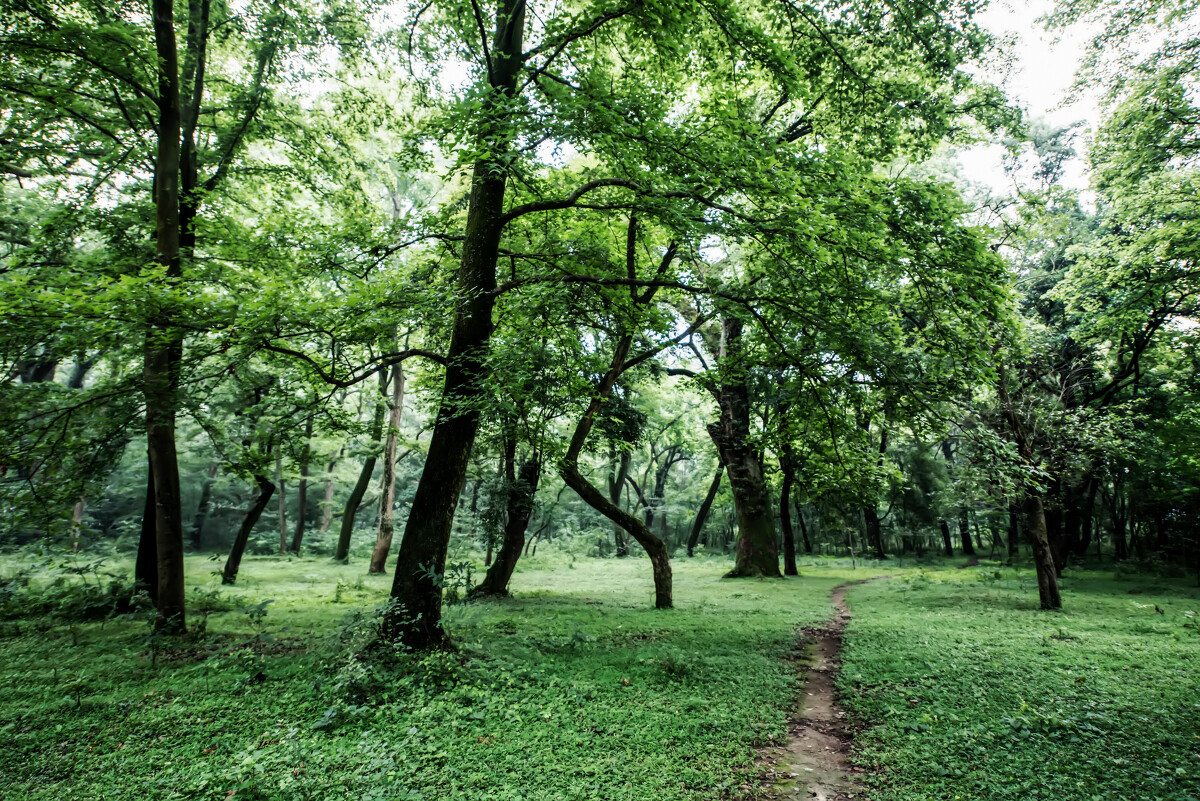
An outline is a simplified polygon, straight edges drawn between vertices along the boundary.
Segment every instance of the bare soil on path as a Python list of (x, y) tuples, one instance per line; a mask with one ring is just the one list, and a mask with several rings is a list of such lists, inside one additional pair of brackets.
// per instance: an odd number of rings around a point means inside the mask
[(789, 716), (789, 738), (787, 742), (765, 748), (761, 756), (768, 770), (767, 797), (771, 799), (809, 801), (864, 801), (863, 788), (853, 780), (849, 758), (853, 732), (837, 702), (835, 687), (843, 632), (850, 615), (845, 599), (846, 590), (860, 581), (837, 587), (830, 596), (836, 613), (824, 627), (803, 630), (796, 662), (803, 673), (803, 689), (796, 707)]

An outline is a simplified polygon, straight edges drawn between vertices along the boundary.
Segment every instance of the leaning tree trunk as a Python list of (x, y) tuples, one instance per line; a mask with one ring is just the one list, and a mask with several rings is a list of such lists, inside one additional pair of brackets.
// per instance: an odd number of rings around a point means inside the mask
[[(382, 405), (376, 403), (370, 431), (371, 454), (365, 460), (359, 476), (346, 503), (342, 516), (339, 540), (336, 546), (333, 559), (339, 562), (347, 562), (357, 512), (370, 483), (377, 460), (375, 449), (382, 435), (384, 416), (384, 410)], [(386, 372), (380, 371), (380, 394), (386, 392)]]
[(485, 395), (486, 353), (493, 328), (492, 316), (497, 263), (502, 232), (511, 129), (505, 126), (522, 64), (526, 0), (502, 0), (496, 19), (497, 26), (487, 78), (489, 85), (481, 100), (482, 128), (489, 141), (480, 149), (487, 154), (474, 167), (457, 287), (459, 302), (454, 317), (443, 392), (425, 465), (415, 494), (398, 552), (391, 594), (393, 604), (381, 623), (381, 635), (418, 650), (441, 646), (448, 641), (441, 625), (442, 597), (441, 584), (457, 501), (461, 492), (480, 419), (478, 399)]
[(784, 552), (784, 575), (799, 576), (796, 561), (795, 540), (791, 515), (791, 490), (794, 483), (795, 474), (790, 455), (786, 447), (779, 459), (782, 476), (782, 481), (779, 504), (779, 514), (782, 528)]
[(472, 596), (507, 596), (509, 583), (525, 545), (526, 532), (534, 510), (534, 502), (541, 475), (541, 462), (536, 456), (524, 460), (516, 477), (508, 476), (506, 521), (499, 550), (483, 581), (473, 592)]
[(143, 383), (146, 411), (146, 426), (151, 470), (154, 481), (155, 536), (158, 567), (156, 630), (171, 632), (186, 632), (182, 510), (175, 432), (183, 336), (172, 317), (170, 298), (181, 277), (179, 198), (181, 115), (178, 56), (172, 0), (152, 0), (151, 9), (158, 69), (157, 92), (158, 119), (154, 182), (154, 199), (156, 214), (156, 261), (163, 270), (163, 301), (151, 313), (144, 348)]
[(939, 526), (943, 540), (944, 555), (948, 557), (953, 557), (954, 553), (953, 548), (952, 538), (949, 526), (945, 519), (939, 519)]
[[(599, 413), (609, 398), (619, 377), (628, 367), (626, 361), (633, 342), (633, 334), (623, 333), (616, 344), (608, 370), (601, 379), (596, 392), (578, 423), (559, 468), (560, 476), (585, 502), (625, 530), (642, 546), (651, 562), (655, 592), (655, 606), (660, 609), (673, 607), (673, 579), (668, 548), (642, 521), (613, 503), (583, 476), (578, 465), (578, 461)], [(631, 214), (627, 237), (627, 261), (630, 274), (635, 272), (636, 244), (636, 220)], [(652, 287), (640, 299), (639, 303), (648, 304), (655, 293)], [(671, 246), (663, 262), (673, 258), (675, 250)]]
[(263, 475), (255, 475), (256, 485), (250, 506), (235, 538), (222, 573), (222, 585), (235, 585), (241, 562), (249, 537), (255, 525), (268, 505), (275, 490), (274, 484)]
[(723, 465), (718, 461), (717, 469), (711, 482), (707, 493), (698, 511), (692, 526), (687, 543), (687, 557), (693, 557), (695, 549), (711, 508), (719, 489), (724, 469)]
[(369, 565), (369, 573), (381, 574), (385, 572), (386, 560), (391, 547), (394, 531), (395, 477), (400, 425), (403, 411), (405, 388), (405, 377), (401, 363), (396, 363), (392, 369), (392, 393), (389, 406), (388, 432), (384, 453), (384, 457), (378, 530), (377, 539)]
[(750, 410), (749, 389), (746, 378), (746, 365), (742, 364), (741, 342), (743, 323), (734, 317), (727, 317), (722, 322), (720, 363), (723, 375), (722, 383), (716, 394), (720, 413), (719, 420), (706, 426), (728, 474), (739, 528), (734, 568), (726, 574), (727, 578), (753, 576), (780, 577), (773, 510), (760, 455), (750, 439)]
[(1062, 602), (1057, 582), (1057, 572), (1046, 531), (1042, 497), (1030, 492), (1026, 497), (1023, 506), (1025, 531), (1033, 552), (1038, 583), (1040, 604), (1043, 609), (1061, 609)]

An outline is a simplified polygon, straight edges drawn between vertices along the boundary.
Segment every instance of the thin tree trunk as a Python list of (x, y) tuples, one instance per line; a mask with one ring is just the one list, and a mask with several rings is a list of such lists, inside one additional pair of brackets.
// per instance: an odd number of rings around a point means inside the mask
[[(619, 457), (610, 452), (610, 467), (608, 479), (609, 500), (615, 507), (621, 503), (621, 495), (626, 486), (633, 456), (627, 448), (621, 450)], [(614, 522), (613, 527), (615, 554), (619, 559), (629, 556), (629, 547), (625, 531), (620, 525)], [(618, 465), (616, 472), (611, 469), (614, 462)]]
[(718, 466), (705, 497), (698, 511), (690, 532), (687, 543), (687, 556), (692, 557), (700, 535), (703, 529), (711, 508), (719, 489), (724, 469), (723, 465), (718, 461)]
[(944, 555), (948, 557), (953, 557), (954, 553), (951, 533), (947, 520), (939, 518), (939, 525), (943, 540)]
[(523, 60), (526, 0), (502, 0), (499, 6), (488, 74), (489, 90), (482, 95), (480, 114), (491, 137), (484, 147), (488, 157), (475, 163), (457, 286), (458, 303), (448, 352), (444, 388), (426, 460), (398, 551), (391, 596), (395, 603), (382, 622), (381, 632), (385, 639), (398, 640), (417, 650), (443, 645), (448, 641), (441, 625), (442, 590), (441, 582), (455, 511), (479, 425), (480, 409), (475, 400), (485, 394), (486, 352), (493, 328), (492, 316), (508, 169), (506, 163), (512, 134), (496, 130), (511, 113), (508, 100), (514, 95)]
[[(355, 518), (363, 498), (369, 486), (377, 459), (375, 451), (381, 438), (384, 418), (384, 407), (376, 402), (373, 414), (372, 425), (369, 433), (372, 452), (365, 460), (359, 476), (346, 503), (342, 516), (339, 540), (335, 549), (334, 560), (340, 562), (347, 562), (354, 526)], [(379, 379), (381, 395), (386, 392), (387, 373), (380, 370)]]
[(541, 475), (541, 464), (539, 458), (531, 456), (523, 462), (519, 472), (508, 486), (506, 503), (507, 511), (501, 546), (494, 562), (488, 570), (482, 583), (472, 592), (472, 596), (507, 596), (510, 581), (525, 544), (526, 533), (534, 508), (534, 502)]
[(1036, 494), (1028, 493), (1023, 504), (1025, 530), (1034, 555), (1038, 583), (1040, 604), (1043, 609), (1060, 609), (1062, 605), (1053, 558), (1046, 533), (1042, 499)]
[(1015, 502), (1009, 504), (1008, 539), (1007, 545), (1009, 558), (1017, 557), (1019, 551), (1019, 521), (1021, 512), (1019, 506)]
[[(183, 338), (181, 330), (174, 326), (169, 304), (159, 305), (152, 313), (144, 347), (143, 383), (146, 409), (146, 424), (151, 470), (154, 477), (154, 509), (158, 578), (156, 629), (174, 633), (186, 631), (182, 516), (175, 428)], [(181, 111), (179, 87), (179, 63), (174, 24), (174, 8), (171, 0), (151, 0), (151, 10), (158, 67), (157, 91), (158, 121), (154, 181), (154, 198), (156, 214), (156, 261), (164, 269), (162, 297), (167, 298), (182, 276), (180, 257), (180, 161)]]
[(135, 586), (140, 590), (145, 591), (157, 607), (158, 579), (158, 568), (155, 499), (153, 472), (148, 463), (146, 489), (141, 529), (135, 565)]
[(785, 449), (784, 453), (780, 458), (780, 466), (782, 473), (782, 484), (780, 493), (779, 512), (783, 536), (784, 560), (784, 575), (798, 576), (794, 534), (791, 516), (791, 491), (794, 481), (794, 470), (792, 466), (790, 457)]
[(796, 511), (796, 518), (800, 527), (802, 539), (806, 554), (813, 554), (813, 547), (805, 520), (803, 506), (797, 504)]
[(219, 471), (220, 463), (214, 463), (210, 468), (202, 485), (200, 499), (192, 523), (189, 536), (193, 549), (200, 550), (203, 543), (203, 532), (206, 521), (211, 508), (212, 493)]
[(972, 540), (969, 528), (969, 523), (968, 512), (966, 508), (959, 509), (958, 526), (963, 555), (968, 556), (975, 556), (976, 552)]
[[(1027, 487), (1022, 505), (1025, 531), (1033, 551), (1041, 605), (1045, 609), (1058, 609), (1062, 606), (1053, 559), (1046, 533), (1044, 512), (1042, 500), (1033, 487)], [(1007, 388), (1006, 372), (1000, 364), (998, 387), (1003, 415), (1007, 421), (1021, 457), (1029, 466), (1035, 465), (1033, 446), (1025, 427), (1015, 410)]]
[(236, 536), (222, 573), (222, 585), (235, 584), (249, 537), (255, 525), (268, 505), (275, 490), (274, 484), (263, 475), (255, 475), (256, 484), (250, 506)]
[(297, 492), (298, 511), (296, 524), (290, 547), (291, 552), (300, 555), (306, 525), (306, 521), (308, 480), (311, 457), (311, 442), (314, 425), (311, 415), (306, 422), (304, 442), (300, 465), (300, 475)]
[(1080, 556), (1085, 556), (1092, 542), (1096, 498), (1099, 486), (1099, 479), (1093, 474), (1088, 477), (1086, 495), (1080, 513), (1081, 520), (1080, 527), (1080, 541), (1078, 551)]
[(322, 518), (320, 528), (320, 532), (325, 533), (330, 529), (334, 515), (333, 510), (335, 482), (334, 483), (333, 472), (337, 464), (337, 459), (329, 461), (326, 471), (326, 475), (324, 491), (324, 500), (322, 506)]
[(387, 557), (390, 550), (394, 532), (395, 476), (400, 424), (402, 416), (405, 392), (405, 377), (401, 363), (396, 363), (392, 369), (392, 392), (389, 407), (388, 433), (384, 453), (384, 466), (382, 480), (378, 535), (369, 566), (369, 573), (384, 573)]
[(759, 452), (750, 439), (750, 399), (741, 347), (743, 322), (731, 316), (722, 320), (720, 360), (723, 376), (717, 395), (720, 416), (718, 421), (706, 426), (728, 474), (738, 522), (738, 535), (734, 568), (726, 574), (726, 578), (756, 576), (780, 577), (773, 510)]
[(281, 443), (277, 451), (275, 475), (278, 492), (278, 528), (279, 532), (278, 555), (283, 556), (288, 553), (288, 531), (286, 511), (286, 492), (283, 469), (283, 448)]

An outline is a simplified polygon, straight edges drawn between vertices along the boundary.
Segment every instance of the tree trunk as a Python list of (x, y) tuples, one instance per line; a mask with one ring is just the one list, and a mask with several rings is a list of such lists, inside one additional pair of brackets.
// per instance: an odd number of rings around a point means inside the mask
[(523, 462), (515, 480), (507, 486), (506, 513), (506, 522), (499, 552), (481, 584), (472, 592), (472, 596), (508, 596), (508, 586), (525, 544), (526, 532), (534, 510), (534, 503), (541, 474), (541, 464), (539, 458), (531, 457)]
[(949, 526), (945, 519), (939, 519), (939, 525), (943, 540), (944, 555), (948, 557), (953, 557), (954, 553), (951, 534)]
[(1049, 542), (1046, 534), (1044, 513), (1042, 499), (1034, 493), (1028, 493), (1023, 504), (1025, 530), (1034, 555), (1038, 583), (1040, 604), (1043, 609), (1061, 609), (1062, 603), (1057, 582), (1057, 577)]
[(705, 497), (698, 511), (690, 532), (687, 543), (687, 556), (692, 558), (696, 546), (715, 498), (718, 492), (724, 470), (723, 465), (718, 462), (718, 466)]
[(369, 566), (369, 573), (384, 573), (387, 557), (390, 550), (394, 532), (395, 476), (400, 424), (403, 412), (405, 389), (405, 376), (401, 364), (397, 363), (392, 368), (392, 393), (389, 406), (388, 434), (384, 451), (384, 466), (382, 480), (378, 535)]
[(186, 632), (182, 516), (175, 428), (183, 334), (173, 323), (170, 298), (182, 275), (180, 256), (180, 208), (179, 197), (181, 112), (179, 88), (179, 67), (172, 0), (152, 0), (151, 6), (158, 70), (157, 91), (158, 121), (154, 181), (154, 199), (156, 214), (156, 260), (163, 269), (161, 302), (155, 303), (145, 341), (143, 379), (149, 456), (154, 482), (154, 511), (158, 575), (156, 630), (174, 633)]
[(325, 533), (330, 529), (333, 518), (333, 508), (335, 483), (333, 477), (333, 472), (337, 464), (337, 460), (331, 460), (328, 464), (326, 471), (326, 477), (324, 491), (324, 500), (322, 506), (322, 518), (320, 528), (320, 532)]
[(1064, 502), (1064, 489), (1060, 480), (1056, 477), (1051, 480), (1043, 499), (1046, 536), (1049, 543), (1057, 575), (1061, 578), (1065, 565), (1066, 555), (1065, 540), (1063, 534)]
[(277, 554), (284, 557), (288, 552), (288, 531), (286, 511), (286, 492), (283, 468), (283, 448), (281, 442), (277, 451), (275, 475), (278, 492), (278, 524), (279, 538)]
[[(619, 505), (621, 501), (621, 494), (625, 487), (631, 465), (632, 453), (626, 448), (621, 451), (618, 459), (614, 454), (610, 453), (610, 468), (608, 478), (609, 501), (615, 506)], [(613, 522), (613, 531), (616, 557), (622, 558), (629, 556), (629, 546), (624, 529), (618, 524)], [(612, 468), (613, 462), (618, 465), (615, 475)]]
[(783, 536), (784, 562), (784, 575), (797, 576), (795, 540), (791, 516), (791, 491), (794, 481), (794, 469), (792, 465), (790, 456), (785, 448), (779, 460), (782, 474), (782, 483), (779, 504), (779, 513)]
[[(586, 503), (623, 528), (642, 546), (651, 562), (655, 589), (655, 606), (660, 609), (673, 607), (673, 580), (668, 551), (664, 543), (647, 528), (643, 521), (628, 513), (610, 501), (581, 474), (577, 463), (595, 422), (595, 418), (609, 397), (618, 379), (627, 367), (626, 360), (633, 342), (633, 334), (623, 333), (615, 346), (608, 370), (602, 378), (590, 403), (576, 427), (569, 445), (560, 465), (560, 476)], [(634, 269), (636, 234), (635, 219), (631, 216), (628, 228), (627, 249), (628, 270), (632, 273)], [(641, 302), (648, 303), (653, 297), (653, 289), (642, 296)], [(674, 247), (668, 249), (667, 259), (673, 257)]]
[(804, 514), (804, 510), (802, 506), (797, 506), (796, 510), (797, 512), (796, 518), (800, 527), (802, 539), (805, 549), (806, 554), (813, 554), (813, 547), (806, 524)]
[(1007, 544), (1009, 558), (1016, 557), (1018, 553), (1019, 530), (1020, 509), (1018, 504), (1014, 503), (1009, 504), (1008, 539)]
[(300, 555), (306, 525), (307, 497), (309, 468), (311, 459), (311, 441), (313, 433), (313, 418), (309, 417), (306, 422), (304, 442), (300, 465), (300, 475), (297, 492), (297, 520), (290, 547), (291, 552)]
[(135, 565), (135, 585), (137, 589), (145, 591), (157, 607), (158, 579), (158, 568), (155, 499), (153, 472), (148, 463), (147, 474), (147, 482), (142, 522)]
[(738, 535), (734, 568), (726, 574), (727, 578), (753, 576), (780, 577), (773, 510), (760, 456), (750, 439), (750, 401), (746, 373), (746, 365), (742, 364), (741, 341), (743, 322), (728, 316), (722, 322), (720, 363), (723, 376), (717, 395), (720, 416), (717, 422), (708, 424), (707, 428), (728, 474), (738, 522)]
[[(1023, 504), (1023, 522), (1027, 537), (1033, 550), (1041, 604), (1044, 609), (1056, 609), (1062, 606), (1053, 559), (1046, 534), (1044, 510), (1041, 498), (1032, 487), (1027, 487)], [(1008, 424), (1020, 455), (1026, 464), (1034, 466), (1035, 462), (1032, 442), (1024, 425), (1015, 410), (1007, 388), (1006, 371), (1001, 363), (999, 370), (998, 392), (1000, 397), (1002, 413)]]
[[(340, 534), (333, 560), (346, 563), (354, 527), (355, 518), (363, 498), (369, 486), (377, 459), (375, 452), (382, 434), (384, 415), (384, 407), (376, 402), (370, 431), (371, 453), (365, 460), (359, 476), (346, 503), (342, 516)], [(380, 371), (379, 378), (381, 394), (386, 393), (387, 372)]]
[(874, 557), (881, 560), (886, 557), (882, 540), (882, 531), (877, 508), (873, 500), (863, 506), (863, 514), (865, 530), (867, 541), (872, 549)]
[(1087, 480), (1086, 494), (1080, 512), (1080, 541), (1078, 551), (1079, 556), (1085, 556), (1092, 542), (1095, 505), (1096, 498), (1099, 486), (1099, 481), (1093, 473)]
[(189, 536), (193, 549), (198, 550), (202, 548), (203, 540), (203, 532), (207, 517), (211, 509), (212, 491), (219, 472), (220, 464), (214, 463), (211, 467), (202, 485), (200, 499), (192, 523)]
[(498, 11), (486, 92), (482, 96), (480, 113), (487, 142), (480, 142), (488, 157), (475, 163), (457, 284), (458, 303), (448, 353), (444, 388), (428, 453), (399, 548), (391, 594), (394, 605), (382, 621), (381, 632), (385, 639), (398, 640), (417, 650), (443, 645), (448, 641), (441, 625), (442, 590), (439, 577), (443, 572), (455, 511), (479, 425), (480, 409), (475, 400), (487, 394), (485, 356), (493, 328), (492, 317), (497, 262), (502, 231), (509, 148), (513, 134), (505, 127), (522, 62), (526, 0), (502, 0)]
[(241, 563), (249, 537), (255, 525), (268, 505), (275, 490), (274, 484), (262, 475), (255, 475), (256, 484), (250, 506), (236, 536), (222, 573), (222, 585), (235, 585)]
[(959, 510), (958, 525), (963, 554), (966, 556), (975, 556), (976, 552), (972, 540), (969, 527), (969, 519), (967, 510), (964, 508)]

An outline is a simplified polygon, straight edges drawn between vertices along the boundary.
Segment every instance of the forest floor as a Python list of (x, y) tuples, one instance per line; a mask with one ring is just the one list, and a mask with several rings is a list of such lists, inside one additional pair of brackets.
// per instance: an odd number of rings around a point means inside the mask
[(157, 640), (137, 615), (95, 622), (76, 622), (76, 583), (101, 584), (128, 564), (48, 566), (21, 554), (0, 559), (0, 587), (0, 799), (446, 799), (450, 801), (643, 801), (779, 797), (763, 750), (788, 741), (797, 681), (796, 637), (827, 630), (835, 586), (887, 573), (897, 578), (850, 588), (837, 678), (817, 662), (822, 697), (844, 710), (835, 729), (854, 736), (848, 755), (856, 799), (887, 801), (1011, 799), (1193, 801), (1200, 798), (1200, 592), (1182, 580), (1075, 570), (1064, 582), (1065, 611), (1041, 612), (1029, 567), (934, 565), (803, 562), (799, 579), (724, 581), (722, 559), (675, 560), (676, 610), (654, 611), (647, 560), (590, 559), (546, 549), (519, 567), (511, 600), (447, 606), (446, 623), (460, 650), (429, 655), (398, 653), (379, 663), (358, 659), (391, 579), (320, 559), (248, 558), (236, 588), (222, 588), (203, 554), (188, 559), (192, 642)]

